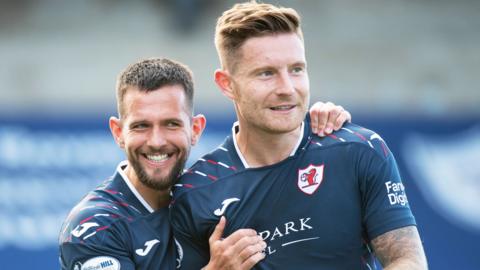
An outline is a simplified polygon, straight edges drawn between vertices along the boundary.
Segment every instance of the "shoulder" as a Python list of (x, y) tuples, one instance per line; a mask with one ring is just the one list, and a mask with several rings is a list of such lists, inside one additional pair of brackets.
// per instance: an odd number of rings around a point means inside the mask
[(97, 189), (87, 194), (71, 211), (63, 223), (59, 238), (60, 244), (68, 242), (71, 243), (83, 243), (100, 244), (112, 237), (116, 235), (120, 235), (125, 231), (125, 226), (121, 225), (129, 222), (133, 220), (131, 213), (122, 206), (122, 202), (117, 199), (116, 194), (110, 194), (109, 192), (115, 193), (106, 189)]
[(325, 137), (319, 137), (315, 135), (312, 137), (311, 144), (322, 148), (336, 146), (348, 146), (351, 148), (361, 151), (368, 151), (376, 154), (384, 158), (389, 156), (390, 152), (383, 138), (376, 132), (361, 126), (351, 123), (347, 123), (339, 130)]
[(78, 269), (78, 265), (87, 265), (98, 264), (102, 261), (108, 260), (116, 264), (121, 264), (128, 267), (122, 259), (128, 255), (129, 242), (125, 236), (129, 235), (127, 226), (128, 222), (128, 218), (118, 205), (103, 194), (94, 191), (89, 193), (73, 208), (63, 224), (60, 232), (59, 241), (59, 258), (62, 269)]
[(228, 144), (228, 137), (226, 141), (214, 150), (198, 159), (192, 166), (183, 173), (178, 182), (174, 187), (173, 191), (174, 199), (177, 198), (184, 193), (192, 189), (211, 184), (220, 178), (228, 176), (237, 173), (239, 170), (233, 157), (232, 148)]

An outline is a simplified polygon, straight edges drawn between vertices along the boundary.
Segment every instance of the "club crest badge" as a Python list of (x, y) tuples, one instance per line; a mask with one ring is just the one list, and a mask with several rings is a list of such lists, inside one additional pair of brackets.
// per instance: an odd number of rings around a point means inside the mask
[(318, 165), (314, 165), (310, 164), (308, 167), (298, 170), (298, 176), (297, 185), (300, 190), (305, 193), (309, 195), (313, 194), (318, 188), (323, 180), (324, 164)]

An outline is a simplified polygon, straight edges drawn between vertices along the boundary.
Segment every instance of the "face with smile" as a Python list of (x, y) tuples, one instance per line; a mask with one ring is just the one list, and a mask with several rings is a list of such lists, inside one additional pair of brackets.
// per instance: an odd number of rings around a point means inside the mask
[(134, 184), (140, 184), (154, 190), (169, 190), (183, 169), (189, 153), (190, 147), (196, 143), (203, 129), (205, 122), (203, 116), (192, 117), (188, 108), (182, 85), (167, 85), (156, 90), (147, 92), (132, 88), (128, 89), (124, 97), (124, 108), (125, 114), (122, 119), (110, 118), (110, 125), (112, 132), (118, 144), (125, 150), (129, 163), (126, 172)]
[(292, 131), (299, 127), (304, 118), (308, 108), (309, 100), (309, 81), (307, 72), (303, 41), (294, 33), (277, 34), (250, 38), (240, 47), (234, 71), (218, 70), (215, 77), (217, 83), (225, 94), (234, 101), (240, 126), (246, 126), (251, 129), (261, 130), (268, 133), (284, 133)]

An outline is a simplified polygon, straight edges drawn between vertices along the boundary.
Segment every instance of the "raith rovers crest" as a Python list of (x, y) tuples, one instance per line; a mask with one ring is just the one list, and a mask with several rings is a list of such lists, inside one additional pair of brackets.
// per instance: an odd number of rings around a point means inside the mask
[(318, 165), (314, 165), (310, 164), (308, 167), (298, 170), (298, 176), (297, 185), (300, 190), (305, 193), (309, 195), (313, 194), (318, 188), (323, 179), (324, 164)]

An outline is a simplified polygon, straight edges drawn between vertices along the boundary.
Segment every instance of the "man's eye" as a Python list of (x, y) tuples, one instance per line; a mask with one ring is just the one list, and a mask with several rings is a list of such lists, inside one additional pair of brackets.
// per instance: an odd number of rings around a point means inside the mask
[(167, 122), (167, 127), (169, 127), (173, 128), (181, 126), (179, 123), (175, 122), (169, 122), (168, 124)]
[(147, 124), (139, 123), (140, 124), (136, 124), (132, 126), (132, 129), (136, 129), (136, 130), (140, 129), (144, 129), (148, 127), (148, 126)]
[(263, 71), (258, 74), (258, 76), (263, 77), (268, 77), (273, 75), (273, 72), (269, 70), (265, 70), (267, 71)]
[(304, 70), (304, 68), (302, 67), (295, 67), (292, 69), (292, 73), (302, 73)]

